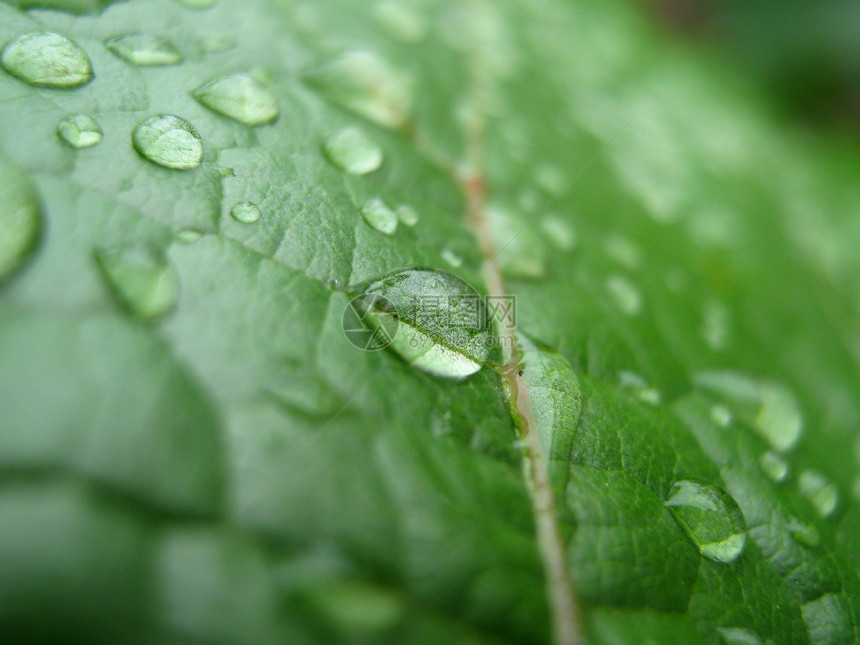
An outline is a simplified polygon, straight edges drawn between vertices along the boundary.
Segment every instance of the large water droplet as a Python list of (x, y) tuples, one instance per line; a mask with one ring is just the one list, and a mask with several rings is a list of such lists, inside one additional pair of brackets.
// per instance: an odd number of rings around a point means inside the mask
[(54, 88), (71, 88), (86, 84), (93, 78), (93, 70), (86, 52), (78, 45), (64, 36), (51, 32), (34, 32), (17, 37), (5, 46), (0, 57), (0, 64), (8, 72), (34, 86)]
[(251, 202), (240, 202), (233, 206), (231, 210), (231, 216), (237, 221), (244, 224), (249, 224), (257, 222), (260, 218), (262, 213), (259, 207), (255, 204)]
[(831, 515), (836, 509), (839, 499), (839, 495), (837, 487), (823, 475), (815, 471), (807, 470), (801, 473), (798, 480), (798, 486), (800, 491), (812, 504), (820, 515), (825, 518)]
[(415, 10), (398, 1), (384, 0), (376, 5), (374, 9), (374, 15), (378, 22), (395, 38), (403, 42), (411, 44), (419, 42), (425, 37), (427, 30), (427, 25), (423, 16)]
[(703, 480), (693, 479), (674, 482), (665, 504), (683, 530), (704, 557), (726, 564), (737, 559), (742, 552), (746, 542), (746, 525), (741, 511), (734, 499), (724, 490)]
[(165, 314), (173, 308), (179, 296), (179, 278), (175, 269), (162, 254), (146, 247), (132, 246), (119, 249), (107, 250), (101, 249), (96, 251), (96, 259), (103, 276), (122, 306), (140, 318), (148, 321), (152, 321)]
[(376, 230), (387, 235), (391, 235), (396, 231), (398, 220), (396, 213), (392, 210), (380, 199), (372, 199), (365, 202), (361, 209), (362, 216), (366, 223)]
[(279, 111), (274, 95), (258, 81), (248, 74), (239, 73), (216, 79), (194, 90), (192, 96), (199, 102), (212, 110), (250, 126), (257, 126), (273, 122), (277, 118)]
[(756, 380), (735, 372), (727, 371), (709, 371), (696, 374), (693, 379), (697, 386), (723, 396), (732, 404), (738, 416), (757, 430), (762, 437), (778, 452), (786, 451), (796, 444), (800, 436), (803, 424), (803, 419), (800, 407), (790, 391), (776, 383)]
[(396, 213), (399, 220), (405, 225), (411, 227), (415, 226), (419, 220), (418, 214), (413, 207), (406, 205), (401, 205), (396, 208)]
[(19, 267), (34, 248), (39, 235), (42, 218), (37, 194), (27, 175), (0, 156), (0, 282), (7, 278), (13, 271)]
[(132, 138), (135, 149), (145, 158), (156, 164), (167, 168), (184, 170), (196, 168), (200, 165), (203, 155), (203, 146), (201, 138), (194, 127), (187, 120), (171, 115), (160, 115), (149, 118), (135, 128)]
[(74, 115), (65, 118), (58, 124), (57, 133), (68, 145), (74, 148), (79, 149), (90, 147), (99, 143), (103, 137), (103, 132), (99, 124), (91, 117), (87, 115)]
[(141, 33), (136, 33), (112, 38), (105, 42), (106, 48), (124, 60), (138, 66), (161, 66), (179, 64), (182, 60), (182, 55), (178, 50), (168, 39), (156, 35)]
[(374, 54), (362, 52), (349, 52), (330, 62), (305, 72), (304, 80), (331, 101), (381, 125), (392, 128), (400, 128), (408, 121), (412, 100), (412, 90), (410, 80)]
[[(389, 347), (416, 368), (441, 377), (461, 379), (477, 372), (488, 357), (494, 342), (485, 308), (478, 292), (466, 282), (450, 273), (430, 268), (415, 268), (396, 271), (370, 284), (364, 291), (370, 302), (381, 296), (396, 312), (399, 323), (396, 336)], [(367, 317), (373, 323), (374, 315)]]
[(615, 305), (624, 315), (631, 316), (635, 316), (641, 313), (643, 306), (642, 297), (636, 286), (625, 277), (621, 275), (616, 274), (608, 277), (605, 284), (608, 293)]
[(743, 628), (733, 627), (720, 627), (716, 630), (719, 635), (723, 645), (762, 645), (762, 639), (755, 633)]
[(326, 139), (323, 149), (327, 158), (337, 167), (352, 174), (359, 175), (367, 174), (376, 170), (382, 165), (383, 155), (381, 148), (374, 142), (360, 129), (353, 127), (346, 127), (333, 134)]
[(767, 451), (760, 456), (759, 463), (762, 470), (769, 478), (776, 482), (783, 482), (788, 473), (788, 464), (781, 456), (771, 451)]

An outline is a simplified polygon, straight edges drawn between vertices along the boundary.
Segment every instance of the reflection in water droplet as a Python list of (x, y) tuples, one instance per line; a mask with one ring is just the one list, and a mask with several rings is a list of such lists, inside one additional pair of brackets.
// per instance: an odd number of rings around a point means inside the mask
[(398, 220), (397, 215), (383, 202), (379, 199), (371, 199), (364, 204), (361, 209), (362, 216), (366, 223), (376, 230), (387, 235), (392, 235), (396, 231)]
[(345, 127), (327, 138), (324, 144), (324, 152), (327, 158), (337, 167), (351, 174), (362, 175), (375, 171), (382, 165), (383, 155), (381, 148), (374, 142), (360, 129), (353, 127)]
[(399, 220), (405, 225), (411, 227), (415, 226), (419, 220), (418, 214), (415, 209), (408, 205), (401, 205), (396, 208), (396, 213)]
[(231, 210), (231, 216), (237, 221), (244, 224), (249, 224), (257, 222), (261, 216), (261, 210), (257, 205), (251, 202), (242, 202), (235, 204)]
[(399, 2), (388, 0), (384, 0), (376, 5), (374, 9), (374, 17), (389, 33), (393, 37), (403, 42), (411, 44), (418, 43), (425, 37), (427, 30), (427, 23), (418, 11)]
[(838, 504), (839, 496), (837, 487), (820, 473), (814, 471), (806, 470), (801, 473), (798, 480), (798, 486), (801, 492), (812, 504), (821, 516), (825, 518), (829, 516), (835, 511)]
[(216, 112), (250, 126), (257, 126), (273, 122), (277, 118), (279, 111), (274, 95), (256, 79), (246, 74), (238, 73), (216, 79), (205, 84), (192, 92), (192, 96), (200, 103)]
[(412, 101), (412, 89), (410, 80), (375, 54), (363, 52), (349, 52), (330, 62), (308, 71), (303, 75), (305, 82), (333, 102), (383, 126), (396, 129), (405, 125), (409, 117)]
[(706, 371), (694, 375), (694, 381), (697, 386), (722, 396), (730, 403), (739, 417), (757, 430), (762, 437), (778, 452), (783, 452), (793, 447), (799, 440), (803, 424), (803, 417), (799, 406), (793, 395), (784, 387), (775, 383), (756, 380), (732, 371)]
[(183, 229), (177, 232), (175, 237), (177, 241), (182, 244), (189, 245), (195, 243), (202, 237), (203, 233), (196, 229), (188, 228), (190, 229)]
[(80, 149), (90, 147), (99, 143), (103, 137), (103, 131), (97, 122), (91, 117), (87, 115), (73, 115), (65, 118), (58, 124), (57, 133), (68, 145), (76, 149)]
[(33, 250), (38, 239), (42, 220), (42, 215), (36, 191), (27, 175), (0, 156), (0, 283), (20, 267)]
[[(371, 283), (363, 292), (369, 296), (381, 296), (397, 313), (399, 323), (396, 336), (389, 347), (413, 366), (436, 376), (458, 379), (464, 378), (478, 371), (489, 356), (494, 340), (484, 305), (477, 291), (463, 280), (447, 272), (429, 268), (399, 270)], [(374, 315), (368, 315), (368, 321), (374, 325)]]
[(175, 46), (167, 39), (156, 35), (141, 33), (135, 33), (109, 39), (105, 43), (106, 48), (124, 60), (138, 66), (161, 66), (179, 64), (182, 60), (182, 56)]
[(756, 634), (744, 628), (732, 627), (720, 627), (716, 630), (719, 635), (723, 645), (762, 645), (762, 639)]
[(608, 293), (617, 308), (626, 316), (635, 316), (642, 312), (643, 304), (642, 297), (636, 286), (625, 277), (615, 273), (607, 278), (605, 284)]
[(734, 499), (724, 490), (706, 481), (697, 479), (674, 482), (665, 504), (683, 530), (704, 557), (726, 564), (737, 559), (743, 551), (746, 541), (746, 525), (740, 509)]
[(6, 45), (0, 55), (0, 64), (8, 72), (34, 86), (53, 88), (71, 88), (86, 84), (94, 77), (90, 61), (85, 51), (78, 45), (64, 36), (51, 32), (35, 32), (19, 36)]
[(179, 295), (179, 278), (175, 269), (162, 254), (148, 248), (135, 246), (114, 250), (96, 250), (97, 264), (104, 278), (123, 307), (141, 319), (151, 321), (161, 317), (174, 307)]
[(203, 155), (203, 146), (201, 137), (188, 121), (172, 115), (160, 115), (149, 118), (135, 128), (132, 138), (134, 147), (141, 156), (156, 164), (167, 168), (184, 170), (196, 168), (200, 165)]
[(571, 224), (561, 217), (550, 213), (539, 220), (539, 226), (545, 238), (559, 250), (564, 251), (568, 251), (574, 248), (577, 243), (577, 235), (575, 230)]
[(760, 456), (759, 463), (762, 470), (769, 478), (776, 482), (780, 482), (784, 480), (788, 473), (788, 465), (786, 461), (776, 453), (771, 451), (767, 451)]

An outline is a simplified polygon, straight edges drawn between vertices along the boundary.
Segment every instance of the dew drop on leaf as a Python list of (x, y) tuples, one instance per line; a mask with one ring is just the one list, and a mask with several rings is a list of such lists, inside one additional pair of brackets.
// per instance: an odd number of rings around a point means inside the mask
[(175, 238), (180, 244), (189, 245), (195, 243), (202, 237), (203, 233), (197, 229), (190, 228), (186, 229), (182, 229), (176, 233)]
[(203, 153), (202, 139), (196, 130), (188, 121), (173, 115), (158, 115), (145, 120), (135, 128), (132, 137), (134, 147), (141, 156), (158, 165), (172, 169), (186, 170), (198, 167), (202, 161)]
[(746, 525), (741, 511), (734, 499), (724, 490), (703, 480), (688, 479), (675, 482), (672, 486), (665, 504), (684, 532), (704, 557), (726, 564), (737, 559), (742, 552), (746, 542)]
[(442, 259), (446, 261), (449, 265), (455, 268), (462, 266), (463, 261), (462, 257), (458, 254), (450, 247), (446, 247), (442, 250), (441, 255)]
[(776, 482), (783, 482), (788, 473), (788, 464), (783, 458), (773, 451), (767, 451), (760, 456), (759, 460), (759, 464), (763, 472), (771, 479)]
[(540, 219), (539, 224), (540, 229), (546, 239), (560, 251), (568, 251), (574, 248), (577, 242), (577, 236), (576, 231), (571, 224), (558, 215), (550, 214)]
[[(389, 348), (414, 367), (437, 376), (456, 379), (462, 379), (478, 371), (489, 356), (494, 339), (483, 303), (478, 293), (472, 286), (453, 274), (433, 268), (411, 268), (393, 272), (369, 284), (364, 290), (370, 302), (380, 295), (396, 312), (399, 324), (395, 337)], [(367, 317), (369, 324), (375, 324), (373, 312)]]
[(73, 148), (78, 149), (90, 147), (99, 143), (103, 137), (103, 132), (100, 126), (91, 116), (79, 114), (66, 117), (58, 124), (57, 133), (63, 141)]
[(273, 122), (279, 116), (279, 109), (275, 98), (271, 91), (250, 75), (242, 73), (238, 73), (219, 78), (203, 85), (192, 92), (192, 96), (203, 105), (218, 113), (250, 126), (258, 126)]
[(143, 33), (134, 33), (109, 39), (105, 43), (106, 48), (124, 60), (138, 66), (159, 66), (174, 65), (180, 63), (183, 59), (181, 54), (175, 46), (166, 38), (155, 35)]
[(361, 130), (355, 127), (346, 127), (331, 135), (325, 140), (323, 148), (326, 157), (337, 167), (351, 174), (362, 175), (375, 171), (381, 166), (383, 159), (382, 149)]
[(238, 222), (245, 224), (249, 224), (257, 222), (260, 218), (262, 213), (260, 209), (255, 203), (249, 202), (241, 202), (234, 205), (231, 210), (231, 216)]
[(144, 246), (132, 246), (116, 249), (96, 249), (96, 260), (103, 277), (122, 306), (141, 319), (151, 321), (161, 317), (174, 307), (179, 295), (179, 278), (175, 269), (162, 254)]
[(387, 206), (382, 200), (374, 198), (367, 201), (361, 208), (361, 214), (365, 222), (377, 231), (386, 235), (392, 235), (396, 231), (398, 220), (396, 213)]
[(815, 508), (821, 517), (828, 517), (834, 512), (838, 504), (839, 498), (838, 488), (824, 476), (816, 471), (806, 470), (801, 473), (798, 479), (798, 486), (800, 491)]
[(42, 214), (35, 188), (25, 174), (0, 156), (0, 283), (21, 265), (34, 248), (41, 228)]
[(53, 88), (72, 88), (86, 84), (94, 77), (91, 63), (85, 51), (78, 45), (66, 37), (53, 32), (35, 32), (22, 35), (7, 44), (0, 55), (0, 64), (9, 73), (35, 86)]
[(407, 226), (412, 227), (418, 223), (419, 219), (418, 213), (416, 212), (414, 208), (408, 205), (399, 205), (395, 211), (400, 222)]

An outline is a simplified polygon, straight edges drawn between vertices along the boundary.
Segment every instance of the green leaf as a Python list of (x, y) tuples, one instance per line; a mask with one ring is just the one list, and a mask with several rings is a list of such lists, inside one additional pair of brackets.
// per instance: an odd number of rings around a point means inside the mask
[[(0, 284), (0, 621), (9, 642), (368, 643), (788, 643), (834, 645), (860, 642), (860, 505), (857, 500), (860, 414), (860, 231), (857, 221), (859, 150), (835, 138), (810, 142), (743, 78), (662, 40), (631, 4), (551, 0), (383, 0), (371, 5), (349, 1), (0, 1), (0, 46), (15, 45), (0, 74)], [(361, 351), (343, 334), (344, 312), (355, 297), (387, 297), (402, 314), (402, 336), (383, 351)], [(516, 296), (515, 318), (489, 301), (469, 310), (475, 295)], [(20, 48), (26, 35), (47, 33), (54, 48)]]

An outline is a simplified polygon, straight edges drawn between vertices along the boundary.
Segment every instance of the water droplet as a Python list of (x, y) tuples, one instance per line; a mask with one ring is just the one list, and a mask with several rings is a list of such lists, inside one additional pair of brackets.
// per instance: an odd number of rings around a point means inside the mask
[(182, 55), (168, 39), (155, 35), (143, 33), (134, 33), (109, 39), (105, 43), (106, 48), (124, 60), (138, 66), (162, 66), (178, 64), (183, 60)]
[(793, 447), (799, 439), (803, 425), (803, 417), (799, 406), (791, 392), (781, 385), (766, 381), (759, 381), (733, 371), (706, 371), (694, 375), (694, 381), (697, 386), (725, 397), (733, 406), (737, 415), (756, 430), (778, 452), (783, 452)]
[(607, 278), (605, 285), (609, 295), (618, 309), (625, 315), (630, 316), (635, 316), (642, 312), (643, 304), (642, 297), (636, 286), (625, 277), (615, 273)]
[(808, 547), (813, 548), (817, 547), (820, 543), (820, 536), (817, 530), (813, 527), (795, 518), (791, 518), (786, 527), (789, 532), (796, 541)]
[(825, 518), (831, 515), (835, 511), (838, 504), (839, 496), (837, 487), (820, 473), (814, 471), (806, 470), (801, 473), (798, 480), (798, 486), (801, 492), (812, 504), (820, 515)]
[(330, 62), (305, 72), (303, 76), (306, 83), (334, 103), (381, 125), (394, 129), (403, 127), (408, 120), (412, 101), (412, 89), (410, 80), (375, 54), (363, 52), (349, 52)]
[(401, 205), (396, 208), (396, 213), (399, 220), (405, 225), (411, 227), (415, 226), (419, 220), (418, 214), (415, 209), (408, 205)]
[(160, 115), (149, 118), (135, 128), (132, 138), (135, 149), (145, 158), (156, 164), (167, 168), (184, 170), (199, 167), (203, 156), (203, 146), (201, 138), (195, 129), (188, 121), (173, 115)]
[(0, 282), (6, 279), (16, 269), (20, 267), (33, 250), (38, 239), (42, 220), (42, 216), (36, 191), (26, 174), (0, 156)]
[(391, 36), (405, 43), (412, 44), (417, 43), (424, 39), (427, 31), (427, 24), (422, 15), (415, 10), (399, 2), (388, 0), (384, 0), (376, 5), (374, 9), (374, 16), (381, 25), (389, 32)]
[(249, 224), (257, 222), (261, 216), (261, 210), (257, 205), (251, 202), (242, 202), (235, 204), (231, 210), (231, 216), (238, 222), (245, 224)]
[(183, 229), (177, 232), (175, 237), (178, 242), (185, 245), (189, 245), (195, 243), (202, 237), (203, 233), (197, 229), (189, 228), (187, 229)]
[(711, 349), (715, 351), (721, 351), (725, 350), (728, 344), (729, 328), (729, 309), (722, 303), (718, 301), (710, 300), (703, 305), (702, 313), (703, 321), (700, 332), (702, 337)]
[(152, 321), (164, 315), (174, 307), (179, 295), (179, 278), (175, 269), (162, 254), (146, 247), (133, 246), (114, 250), (96, 250), (96, 259), (103, 276), (122, 305), (141, 319)]
[(445, 247), (441, 253), (441, 257), (450, 265), (455, 268), (462, 266), (464, 260), (450, 247)]
[(771, 451), (767, 451), (760, 456), (759, 463), (762, 470), (769, 478), (776, 482), (780, 482), (784, 480), (788, 473), (788, 464), (781, 456)]
[(65, 118), (58, 124), (57, 133), (68, 145), (74, 148), (79, 149), (90, 147), (99, 143), (103, 137), (103, 132), (99, 124), (91, 117), (87, 115), (73, 115)]
[(204, 53), (217, 53), (229, 50), (236, 46), (236, 41), (230, 38), (219, 36), (203, 38), (200, 42), (200, 47)]
[(710, 418), (713, 423), (719, 427), (725, 428), (729, 426), (733, 420), (733, 416), (730, 410), (726, 406), (719, 404), (714, 404), (710, 410)]
[(809, 634), (809, 641), (814, 645), (834, 645), (854, 642), (854, 630), (849, 608), (846, 601), (842, 596), (832, 593), (827, 593), (817, 599), (802, 605), (801, 612)]
[(732, 627), (720, 627), (716, 630), (719, 635), (723, 645), (762, 645), (762, 639), (756, 634), (744, 628)]
[(375, 171), (381, 166), (383, 159), (383, 151), (361, 130), (354, 127), (345, 127), (327, 138), (324, 144), (324, 152), (328, 159), (337, 167), (351, 174), (362, 175)]
[(248, 74), (238, 73), (216, 79), (194, 90), (191, 95), (200, 103), (216, 112), (250, 126), (257, 126), (273, 122), (279, 115), (278, 105), (272, 93), (257, 80)]
[(605, 239), (604, 244), (605, 251), (610, 258), (622, 265), (630, 269), (635, 269), (639, 267), (641, 263), (641, 251), (638, 245), (628, 238), (618, 235), (611, 235)]
[(562, 251), (568, 251), (574, 248), (577, 243), (577, 235), (573, 226), (560, 216), (551, 214), (543, 217), (539, 222), (540, 228), (546, 239), (558, 249)]
[(726, 564), (737, 559), (742, 552), (746, 542), (746, 525), (741, 511), (734, 499), (724, 490), (703, 480), (681, 480), (674, 483), (665, 504), (683, 530), (704, 557)]
[(651, 405), (658, 405), (662, 400), (662, 394), (659, 389), (648, 386), (647, 382), (643, 377), (636, 373), (628, 370), (622, 370), (619, 374), (619, 383), (622, 388), (631, 389), (639, 399)]
[(93, 70), (86, 52), (78, 45), (64, 36), (51, 32), (34, 32), (17, 37), (5, 46), (0, 57), (0, 64), (8, 72), (34, 86), (53, 88), (72, 88), (87, 84), (93, 77)]
[(461, 379), (477, 372), (488, 357), (494, 342), (486, 312), (478, 292), (462, 279), (447, 272), (429, 268), (415, 268), (396, 271), (370, 284), (363, 292), (369, 296), (380, 296), (387, 301), (397, 314), (399, 323), (396, 336), (389, 347), (413, 366), (436, 376)]
[(396, 231), (398, 220), (397, 215), (383, 202), (379, 199), (371, 199), (364, 204), (361, 209), (362, 216), (366, 223), (376, 230), (387, 235), (391, 235)]

